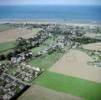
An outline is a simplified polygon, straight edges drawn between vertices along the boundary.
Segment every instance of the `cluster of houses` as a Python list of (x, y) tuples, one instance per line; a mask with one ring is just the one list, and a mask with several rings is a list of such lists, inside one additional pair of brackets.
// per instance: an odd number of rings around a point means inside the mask
[(23, 91), (29, 87), (28, 85), (20, 81), (14, 77), (11, 76), (7, 74), (3, 73), (4, 74), (0, 75), (0, 100), (15, 100), (13, 99), (17, 97), (16, 96), (20, 93), (22, 92), (20, 91)]
[[(42, 72), (42, 70), (40, 68), (34, 67), (31, 66), (23, 62), (19, 64), (10, 64), (12, 63), (2, 64), (0, 66), (0, 100), (16, 100), (11, 98), (15, 98), (19, 96), (21, 92), (22, 94), (26, 88), (27, 89), (30, 85), (29, 85), (31, 81), (39, 76)], [(9, 73), (9, 69), (11, 69), (11, 65), (12, 67), (13, 65), (12, 70), (14, 66), (15, 68), (16, 69), (14, 73), (16, 74), (13, 75)]]
[(15, 73), (15, 77), (25, 82), (29, 82), (33, 80), (33, 79), (38, 77), (42, 72), (43, 71), (39, 68), (35, 67), (33, 67), (23, 62), (21, 64), (17, 66), (17, 69)]
[(0, 75), (3, 73), (7, 73), (9, 69), (11, 66), (12, 65), (8, 62), (6, 63), (0, 63)]
[(32, 57), (33, 56), (32, 51), (28, 51), (20, 53), (15, 56), (12, 56), (10, 60), (11, 62), (11, 64), (20, 64), (22, 62), (30, 60)]

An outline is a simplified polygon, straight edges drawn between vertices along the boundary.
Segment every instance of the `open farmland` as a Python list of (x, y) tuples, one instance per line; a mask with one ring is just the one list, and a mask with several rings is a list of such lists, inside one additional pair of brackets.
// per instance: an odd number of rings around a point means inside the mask
[(36, 85), (32, 86), (23, 94), (23, 95), (18, 98), (18, 100), (83, 100), (79, 97), (78, 97), (67, 94), (55, 91), (47, 88)]
[(15, 42), (13, 41), (8, 42), (0, 43), (0, 52), (2, 52), (7, 51), (7, 50), (15, 47)]
[(101, 33), (86, 33), (84, 36), (92, 38), (101, 39)]
[(29, 63), (33, 66), (35, 66), (45, 69), (51, 68), (49, 67), (53, 66), (53, 64), (57, 62), (59, 59), (59, 58), (63, 56), (63, 53), (54, 52), (53, 54), (48, 55), (44, 56), (34, 59), (32, 59)]
[(34, 30), (35, 29), (32, 30), (24, 28), (15, 28), (17, 29), (12, 29), (0, 32), (0, 43), (3, 42), (13, 41), (17, 39), (18, 37), (22, 37), (27, 39), (28, 38), (33, 37), (33, 34), (37, 33), (40, 29), (39, 28)]
[[(91, 100), (100, 100), (101, 98), (101, 94), (100, 96), (101, 90), (101, 67), (96, 67), (93, 63), (95, 61), (94, 58), (99, 58), (97, 64), (101, 65), (100, 64), (100, 51), (94, 51), (95, 49), (92, 52), (92, 47), (89, 51), (89, 48), (86, 49), (82, 47), (89, 45), (97, 44), (99, 45), (95, 48), (98, 50), (100, 45), (99, 39), (90, 38), (85, 36), (84, 35), (82, 28), (79, 27), (79, 29), (73, 26), (69, 28), (69, 26), (57, 25), (58, 26), (51, 25), (48, 27), (43, 25), (39, 28), (35, 28), (35, 26), (25, 25), (24, 26), (15, 28), (16, 29), (11, 29), (4, 31), (1, 32), (2, 36), (6, 31), (9, 38), (5, 39), (6, 36), (4, 36), (4, 41), (6, 42), (1, 41), (0, 45), (1, 55), (2, 53), (1, 58), (3, 58), (3, 54), (5, 59), (5, 60), (1, 61), (1, 71), (6, 73), (17, 78), (22, 81), (30, 83), (31, 87), (17, 100), (34, 100), (32, 99), (39, 100)], [(15, 41), (18, 37), (22, 37), (24, 38), (19, 39), (15, 42), (13, 42), (14, 39)], [(9, 52), (11, 55), (10, 59), (8, 59), (9, 55), (8, 56)], [(14, 64), (10, 65), (7, 61), (8, 61)], [(34, 73), (34, 69), (38, 70)], [(69, 30), (68, 29), (72, 29), (73, 31)], [(38, 71), (39, 74), (36, 73)], [(74, 30), (77, 29), (77, 31)], [(35, 77), (38, 76), (37, 78)]]
[(98, 43), (92, 43), (85, 45), (83, 45), (83, 48), (86, 49), (93, 50), (97, 50), (101, 51), (101, 42), (96, 42)]
[(59, 73), (71, 76), (77, 77), (83, 79), (85, 79), (97, 82), (101, 82), (101, 68), (92, 67), (86, 63), (89, 61), (92, 61), (92, 59), (85, 53), (78, 50), (70, 50), (70, 52), (69, 52), (63, 56), (60, 60), (49, 69), (50, 71)]
[(0, 24), (0, 32), (5, 31), (7, 30), (16, 28), (17, 27), (11, 24)]
[[(63, 92), (68, 94), (66, 95), (70, 94), (74, 96), (78, 96), (84, 99), (85, 100), (101, 100), (101, 94), (100, 96), (101, 90), (101, 84), (99, 83), (94, 82), (78, 78), (65, 75), (60, 74), (58, 73), (50, 72), (46, 72), (43, 74), (33, 82), (33, 84), (37, 84), (42, 86), (45, 87), (55, 90), (59, 92)], [(67, 98), (66, 100), (68, 100)]]

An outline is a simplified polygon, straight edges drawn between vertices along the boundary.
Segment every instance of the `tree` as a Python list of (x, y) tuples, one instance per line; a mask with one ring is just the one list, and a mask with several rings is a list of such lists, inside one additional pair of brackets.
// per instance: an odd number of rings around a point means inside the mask
[(28, 49), (28, 41), (25, 39), (21, 37), (19, 37), (16, 41), (16, 49), (22, 49), (20, 50), (24, 49)]
[(12, 60), (11, 59), (14, 55), (14, 53), (13, 52), (9, 52), (6, 57), (8, 60)]
[(33, 38), (30, 38), (28, 39), (29, 43), (29, 48), (32, 48), (33, 47), (32, 42), (33, 42)]
[(6, 59), (6, 57), (3, 53), (1, 56), (0, 54), (0, 61), (2, 61)]

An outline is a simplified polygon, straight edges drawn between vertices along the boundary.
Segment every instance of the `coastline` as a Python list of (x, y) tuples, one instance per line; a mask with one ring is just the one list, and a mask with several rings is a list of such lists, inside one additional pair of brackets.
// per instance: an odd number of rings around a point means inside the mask
[[(99, 26), (97, 27), (101, 26), (101, 22), (99, 25), (99, 23), (89, 22), (73, 21), (68, 21), (56, 20), (52, 21), (54, 20), (49, 21), (51, 20), (26, 20), (22, 19), (24, 20), (3, 20), (1, 21), (0, 19), (0, 23), (2, 27), (2, 24), (6, 24), (4, 25), (9, 24), (13, 24), (11, 25), (16, 24), (14, 25), (19, 24), (24, 24), (22, 25), (27, 24), (37, 24), (35, 25), (41, 24), (45, 24), (56, 25), (57, 24), (62, 25), (66, 25), (75, 27), (78, 26), (82, 27), (82, 26), (86, 27), (87, 26), (92, 27)], [(23, 28), (16, 28), (14, 29), (8, 30), (1, 32), (0, 33), (0, 43), (3, 42), (13, 41), (14, 40), (18, 37), (28, 38), (29, 37), (33, 37), (33, 32), (31, 30)]]
[(63, 19), (65, 20), (59, 19), (61, 20), (57, 19), (2, 19), (4, 20), (0, 20), (0, 24), (10, 23), (13, 24), (27, 24), (25, 23), (30, 24), (61, 24), (74, 25), (81, 25), (79, 26), (86, 25), (101, 25), (101, 21), (87, 21), (81, 20), (83, 21), (79, 20), (80, 21), (76, 20), (67, 20)]

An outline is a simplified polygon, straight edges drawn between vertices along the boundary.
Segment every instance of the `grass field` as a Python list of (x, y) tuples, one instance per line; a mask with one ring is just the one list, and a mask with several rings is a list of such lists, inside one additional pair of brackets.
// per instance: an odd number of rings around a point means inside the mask
[(52, 54), (43, 56), (33, 59), (29, 62), (32, 66), (36, 66), (44, 69), (47, 69), (52, 66), (55, 62), (59, 60), (59, 58), (63, 56), (63, 53), (55, 52), (53, 53)]
[(0, 32), (7, 30), (14, 28), (15, 27), (10, 25), (4, 24), (0, 24)]
[(101, 100), (101, 94), (100, 96), (101, 90), (101, 85), (100, 83), (96, 83), (91, 81), (83, 80), (78, 78), (74, 78), (72, 77), (59, 74), (51, 72), (46, 72), (33, 82), (34, 85), (34, 83), (40, 85), (54, 90), (63, 92), (68, 93), (73, 95), (82, 97), (86, 100)]
[(41, 30), (43, 29), (41, 28), (34, 28), (33, 27), (32, 32), (35, 34)]
[(46, 45), (42, 45), (38, 47), (32, 49), (33, 54), (35, 54), (42, 50), (43, 50), (48, 47)]
[(11, 48), (15, 47), (15, 42), (13, 41), (9, 42), (0, 43), (0, 52), (7, 50)]

